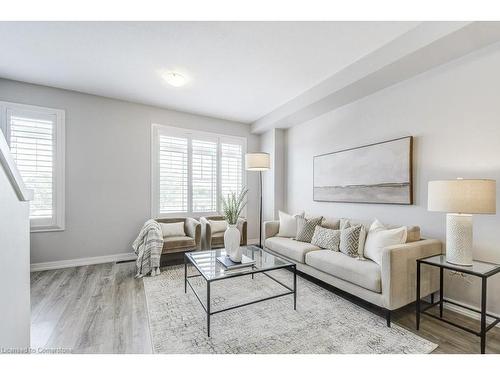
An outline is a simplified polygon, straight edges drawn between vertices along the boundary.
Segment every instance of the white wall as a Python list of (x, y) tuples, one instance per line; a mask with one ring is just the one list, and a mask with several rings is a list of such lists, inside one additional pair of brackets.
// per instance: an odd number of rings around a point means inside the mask
[(17, 348), (28, 348), (30, 343), (30, 258), (29, 249), (30, 245), (29, 230), (29, 209), (28, 202), (20, 202), (2, 166), (0, 164), (0, 299), (1, 303), (0, 336), (0, 349)]
[[(275, 215), (274, 213), (275, 201), (276, 197), (274, 191), (275, 191), (274, 186), (274, 171), (273, 169), (263, 172), (263, 221), (273, 220)], [(270, 157), (271, 165), (273, 165), (275, 157), (275, 133), (274, 129), (262, 134), (261, 137), (260, 147), (261, 147), (260, 151), (269, 153)]]
[(285, 130), (281, 129), (273, 129), (261, 135), (261, 151), (266, 152), (270, 154), (271, 166), (270, 170), (263, 172), (263, 194), (264, 198), (263, 207), (263, 220), (273, 220), (278, 217), (278, 211), (284, 207), (285, 203), (285, 134)]
[[(143, 105), (53, 88), (5, 80), (0, 80), (0, 100), (64, 109), (66, 113), (66, 230), (62, 232), (35, 233), (31, 235), (31, 262), (34, 263), (109, 255), (131, 251), (131, 244), (140, 229), (143, 222), (150, 217), (151, 182), (150, 163), (151, 123), (156, 123), (230, 135), (246, 137), (248, 151), (259, 150), (259, 137), (250, 134), (249, 125), (189, 114)], [(249, 239), (257, 239), (257, 175), (248, 174), (249, 202), (247, 214), (249, 218)]]
[[(427, 212), (427, 184), (429, 180), (462, 177), (496, 179), (500, 187), (500, 45), (497, 44), (438, 68), (288, 130), (287, 141), (287, 210), (293, 213), (305, 208), (307, 214), (362, 219), (378, 218), (382, 221), (393, 224), (420, 224), (423, 236), (445, 239), (445, 213)], [(352, 204), (313, 202), (312, 191), (312, 157), (316, 155), (407, 135), (414, 135), (414, 176), (415, 204), (411, 206)], [(474, 215), (474, 258), (500, 263), (500, 215)], [(472, 284), (455, 276), (446, 278), (445, 293), (451, 298), (478, 305), (480, 296), (478, 280), (468, 277)], [(490, 279), (488, 309), (500, 314), (500, 274)]]

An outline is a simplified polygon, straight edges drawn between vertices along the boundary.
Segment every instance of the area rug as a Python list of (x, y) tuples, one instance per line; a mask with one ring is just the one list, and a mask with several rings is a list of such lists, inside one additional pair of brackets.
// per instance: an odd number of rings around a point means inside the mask
[[(297, 277), (297, 311), (293, 310), (293, 296), (286, 296), (212, 315), (211, 320), (211, 337), (207, 337), (206, 314), (192, 290), (184, 291), (184, 266), (164, 267), (160, 276), (143, 278), (144, 282), (153, 348), (155, 353), (259, 353), (268, 354), (291, 353), (353, 353), (422, 354), (431, 352), (438, 346), (394, 324), (389, 329), (384, 319), (301, 277)], [(287, 291), (263, 274), (257, 274), (253, 280), (250, 276), (239, 277), (213, 282), (211, 286), (212, 311)], [(190, 279), (200, 296), (206, 296), (206, 282), (201, 277)], [(284, 269), (272, 272), (275, 277), (292, 286), (292, 274)]]

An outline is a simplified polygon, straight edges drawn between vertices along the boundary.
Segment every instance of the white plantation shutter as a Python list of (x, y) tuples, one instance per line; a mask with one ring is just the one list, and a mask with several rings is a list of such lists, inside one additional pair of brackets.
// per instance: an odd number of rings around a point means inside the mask
[(243, 155), (243, 146), (239, 144), (221, 143), (221, 194), (225, 197), (231, 193), (239, 193), (243, 187), (243, 175), (242, 171)]
[(3, 130), (10, 148), (12, 157), (27, 188), (33, 191), (34, 198), (30, 203), (30, 226), (32, 232), (43, 231), (64, 230), (65, 224), (64, 196), (65, 180), (64, 170), (65, 166), (65, 114), (64, 110), (14, 103), (0, 101), (0, 126)]
[(192, 212), (215, 212), (217, 209), (217, 142), (204, 141), (192, 139)]
[(158, 164), (159, 174), (159, 209), (160, 213), (165, 213), (188, 212), (188, 138), (166, 136), (159, 134)]
[(199, 216), (216, 214), (221, 206), (220, 201), (220, 195), (241, 191), (244, 185), (243, 158), (245, 151), (246, 142), (244, 138), (220, 136), (212, 133), (190, 131), (185, 129), (153, 124), (152, 129), (152, 213), (152, 217), (185, 216)]
[(54, 166), (55, 162), (54, 151), (54, 146), (55, 116), (38, 116), (38, 118), (23, 117), (10, 114), (9, 119), (9, 132), (11, 153), (21, 175), (27, 187), (34, 191), (34, 198), (30, 203), (30, 219), (52, 219), (55, 211), (54, 202)]

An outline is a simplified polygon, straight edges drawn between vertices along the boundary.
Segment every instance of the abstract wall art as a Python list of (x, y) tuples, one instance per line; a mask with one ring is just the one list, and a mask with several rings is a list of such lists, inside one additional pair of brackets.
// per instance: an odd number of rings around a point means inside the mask
[(412, 165), (412, 155), (413, 137), (409, 136), (401, 138), (315, 156), (313, 163), (313, 196), (315, 201), (366, 203), (393, 204), (413, 204)]

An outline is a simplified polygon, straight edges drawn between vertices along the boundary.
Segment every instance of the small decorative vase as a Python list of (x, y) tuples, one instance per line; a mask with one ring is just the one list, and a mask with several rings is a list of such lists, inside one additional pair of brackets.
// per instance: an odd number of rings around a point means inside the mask
[(235, 224), (229, 224), (224, 234), (224, 244), (226, 252), (230, 259), (234, 262), (241, 262), (242, 256), (242, 251), (240, 247), (240, 237), (241, 235), (239, 230), (237, 229)]

